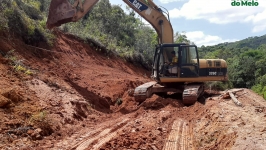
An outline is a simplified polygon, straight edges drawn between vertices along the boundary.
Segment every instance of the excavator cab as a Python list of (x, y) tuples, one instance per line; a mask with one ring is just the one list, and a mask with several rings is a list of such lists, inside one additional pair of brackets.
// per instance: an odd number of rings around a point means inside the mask
[[(181, 43), (182, 44), (162, 44), (157, 47), (155, 51), (153, 68), (153, 72), (152, 77), (158, 81), (159, 82), (167, 80), (169, 80), (169, 82), (179, 82), (178, 78), (188, 78), (192, 77), (194, 78), (199, 76), (199, 60), (198, 55), (197, 46), (193, 45), (189, 45)], [(176, 55), (178, 59), (178, 63), (169, 65), (167, 64), (171, 63), (172, 56), (170, 52), (175, 51)], [(180, 82), (182, 82), (181, 79)]]

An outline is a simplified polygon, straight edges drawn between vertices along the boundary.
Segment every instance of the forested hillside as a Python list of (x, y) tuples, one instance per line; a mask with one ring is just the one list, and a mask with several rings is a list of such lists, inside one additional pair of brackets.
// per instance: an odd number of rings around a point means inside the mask
[[(65, 32), (73, 34), (81, 38), (86, 41), (94, 41), (106, 48), (110, 52), (119, 55), (127, 60), (136, 64), (139, 64), (148, 69), (150, 68), (152, 61), (154, 48), (157, 41), (157, 34), (150, 26), (144, 25), (134, 11), (129, 8), (127, 13), (119, 6), (110, 4), (109, 0), (100, 0), (92, 10), (84, 17), (80, 21), (63, 25), (57, 28)], [(54, 36), (52, 32), (46, 28), (46, 23), (49, 6), (51, 0), (1, 0), (0, 7), (0, 30), (9, 32), (17, 35), (21, 37), (26, 44), (42, 46), (46, 43), (46, 48), (53, 45)]]
[[(157, 42), (157, 35), (153, 28), (144, 24), (136, 13), (132, 9), (128, 8), (126, 13), (119, 5), (111, 5), (109, 0), (100, 0), (92, 10), (87, 15), (77, 22), (65, 24), (59, 27), (58, 29), (66, 33), (70, 33), (81, 38), (86, 42), (90, 43), (92, 40), (108, 50), (107, 51), (106, 56), (111, 53), (121, 57), (128, 61), (148, 69), (152, 68), (151, 67), (155, 45)], [(235, 87), (245, 87), (250, 88), (266, 97), (266, 62), (265, 58), (266, 54), (266, 35), (261, 37), (251, 37), (237, 42), (229, 43), (224, 43), (213, 46), (203, 47), (199, 48), (201, 58), (222, 58), (226, 60), (229, 66), (228, 68), (230, 80), (229, 84), (223, 85), (219, 83), (222, 88)], [(55, 37), (53, 32), (47, 29), (46, 28), (46, 23), (49, 5), (52, 0), (0, 0), (0, 31), (8, 34), (16, 35), (22, 39), (26, 44), (40, 47), (48, 49), (53, 46)], [(185, 35), (177, 32), (175, 34), (175, 42), (190, 42)], [(1, 55), (5, 55), (5, 52), (0, 50)], [(97, 50), (101, 51), (103, 49), (99, 48)]]
[(223, 43), (213, 46), (202, 46), (199, 50), (199, 54), (201, 58), (219, 58), (227, 60), (230, 82), (231, 86), (238, 88), (250, 88), (256, 92), (262, 95), (266, 98), (266, 40), (266, 35), (259, 37), (250, 37), (240, 41), (229, 43)]

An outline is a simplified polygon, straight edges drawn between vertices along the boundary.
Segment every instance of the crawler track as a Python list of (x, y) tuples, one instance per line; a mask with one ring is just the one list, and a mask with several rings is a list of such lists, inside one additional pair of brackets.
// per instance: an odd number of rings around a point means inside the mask
[(198, 99), (202, 94), (203, 96), (204, 89), (203, 84), (193, 84), (189, 85), (186, 85), (184, 90), (183, 93), (183, 101), (184, 105), (193, 105)]

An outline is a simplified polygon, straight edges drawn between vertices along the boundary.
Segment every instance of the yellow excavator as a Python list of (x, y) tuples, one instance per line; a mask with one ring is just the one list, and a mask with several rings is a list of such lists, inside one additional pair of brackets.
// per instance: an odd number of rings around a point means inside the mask
[[(193, 105), (204, 92), (204, 82), (211, 81), (228, 81), (227, 64), (225, 60), (221, 59), (199, 59), (197, 45), (190, 45), (186, 43), (174, 43), (174, 36), (172, 26), (169, 19), (169, 16), (151, 0), (123, 0), (125, 3), (151, 24), (158, 34), (158, 44), (155, 49), (154, 58), (151, 77), (153, 81), (141, 85), (135, 88), (134, 93), (135, 100), (141, 102), (155, 94), (166, 94), (169, 92), (182, 93), (183, 105)], [(83, 2), (80, 0), (75, 0), (72, 5), (68, 0), (52, 0), (50, 4), (49, 12), (46, 25), (49, 30), (62, 24), (70, 22), (75, 22), (79, 20), (88, 13), (99, 0), (84, 0)], [(168, 66), (168, 65), (172, 58), (172, 53), (175, 53), (178, 61), (174, 65)]]

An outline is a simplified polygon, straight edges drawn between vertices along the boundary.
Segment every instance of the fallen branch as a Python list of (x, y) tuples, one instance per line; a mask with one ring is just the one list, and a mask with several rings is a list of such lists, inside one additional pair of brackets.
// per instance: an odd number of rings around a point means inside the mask
[(232, 92), (234, 94), (237, 92), (245, 90), (243, 89), (230, 89), (232, 90), (228, 90), (228, 92)]
[(219, 91), (220, 97), (224, 98), (222, 99), (227, 99), (231, 98), (229, 94), (230, 91), (232, 94), (236, 94), (237, 92), (244, 91), (244, 89), (231, 89), (229, 90), (228, 88), (227, 90), (220, 92)]
[(242, 103), (238, 101), (236, 97), (234, 96), (233, 92), (229, 92), (229, 94), (234, 103), (239, 106), (242, 106)]

